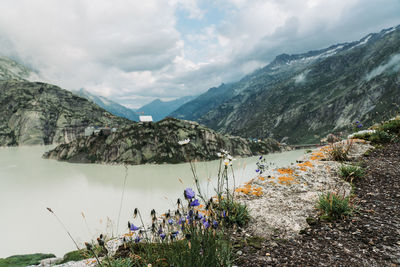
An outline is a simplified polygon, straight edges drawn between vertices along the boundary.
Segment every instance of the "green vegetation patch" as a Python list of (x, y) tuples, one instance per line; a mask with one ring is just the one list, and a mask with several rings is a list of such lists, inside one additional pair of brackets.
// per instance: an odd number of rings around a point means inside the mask
[(357, 180), (363, 177), (365, 173), (364, 169), (362, 167), (354, 165), (341, 165), (339, 168), (339, 173), (342, 178), (348, 182), (352, 183), (355, 180)]
[(121, 266), (147, 266), (151, 263), (151, 266), (230, 266), (233, 260), (232, 253), (232, 248), (230, 243), (221, 231), (204, 231), (193, 228), (186, 232), (185, 239), (172, 242), (165, 241), (161, 243), (137, 243), (133, 242), (126, 244), (125, 248), (121, 247), (111, 264), (118, 262), (125, 261)]
[(75, 250), (77, 251), (72, 251), (65, 254), (63, 258), (63, 261), (59, 263), (61, 264), (64, 263), (71, 261), (78, 261), (92, 257), (85, 251), (79, 250)]
[(333, 220), (340, 219), (351, 214), (353, 212), (354, 208), (351, 202), (350, 203), (350, 198), (340, 194), (332, 192), (321, 194), (317, 202), (317, 208), (321, 213), (321, 219), (328, 220)]
[(224, 224), (229, 227), (236, 225), (240, 227), (246, 226), (248, 223), (250, 219), (250, 215), (246, 205), (233, 200), (232, 198), (227, 198), (229, 199), (222, 199), (217, 205), (216, 209), (219, 210), (219, 219), (224, 221)]
[(40, 261), (44, 259), (57, 257), (53, 254), (47, 254), (37, 253), (35, 254), (19, 255), (11, 256), (7, 258), (0, 259), (0, 267), (24, 267), (30, 265), (36, 265), (40, 264)]

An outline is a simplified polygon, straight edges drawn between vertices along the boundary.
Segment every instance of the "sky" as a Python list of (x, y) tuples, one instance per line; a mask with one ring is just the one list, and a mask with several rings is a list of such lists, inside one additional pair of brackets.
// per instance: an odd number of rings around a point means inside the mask
[(128, 107), (137, 108), (157, 98), (169, 100), (184, 96), (201, 94), (210, 88), (225, 83), (236, 81), (255, 70), (266, 65), (281, 53), (294, 54), (327, 47), (333, 44), (358, 40), (369, 33), (400, 24), (400, 0), (144, 0), (34, 0), (0, 0), (0, 55), (12, 58), (36, 71), (43, 80), (69, 90), (84, 88), (92, 93), (107, 97)]

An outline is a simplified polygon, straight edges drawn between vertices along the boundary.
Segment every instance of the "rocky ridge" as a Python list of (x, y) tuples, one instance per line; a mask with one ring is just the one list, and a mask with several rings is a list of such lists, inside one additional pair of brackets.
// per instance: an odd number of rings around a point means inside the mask
[(267, 139), (261, 142), (254, 142), (238, 137), (222, 135), (197, 123), (170, 118), (167, 118), (156, 123), (141, 123), (133, 124), (108, 135), (102, 134), (79, 138), (76, 140), (67, 144), (62, 144), (58, 146), (44, 155), (45, 158), (55, 159), (63, 161), (85, 163), (106, 163), (129, 164), (160, 163), (173, 163), (186, 162), (192, 160), (212, 160), (218, 158), (217, 153), (224, 149), (234, 156), (252, 156), (260, 153), (265, 154), (272, 151), (278, 151), (281, 149), (276, 141), (271, 139)]
[(84, 129), (88, 126), (110, 126), (119, 127), (133, 122), (117, 117), (85, 99), (77, 96), (68, 91), (53, 85), (40, 82), (31, 82), (24, 80), (5, 80), (0, 82), (0, 116), (2, 119), (0, 122), (0, 146), (33, 145), (38, 144), (45, 145), (66, 142), (73, 140), (84, 133)]

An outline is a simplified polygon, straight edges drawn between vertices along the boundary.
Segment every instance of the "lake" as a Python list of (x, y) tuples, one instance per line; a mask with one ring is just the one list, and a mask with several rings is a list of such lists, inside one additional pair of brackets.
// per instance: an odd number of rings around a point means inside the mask
[[(177, 197), (183, 198), (183, 190), (188, 187), (194, 188), (193, 176), (189, 164), (140, 165), (127, 167), (115, 165), (81, 164), (74, 164), (42, 159), (41, 155), (52, 147), (46, 146), (34, 146), (30, 147), (0, 148), (0, 238), (0, 258), (18, 254), (37, 253), (53, 253), (59, 256), (76, 249), (60, 223), (45, 207), (50, 207), (64, 224), (74, 238), (80, 245), (102, 233), (110, 236), (127, 232), (127, 221), (139, 223), (132, 218), (133, 210), (137, 207), (149, 222), (151, 209), (155, 209), (159, 214), (175, 207)], [(217, 176), (219, 161), (197, 162), (196, 167), (203, 188), (209, 196), (214, 195), (213, 186)], [(233, 162), (236, 185), (242, 184), (256, 176), (255, 168), (258, 157), (239, 158)], [(267, 155), (266, 160), (275, 168), (289, 165), (304, 154), (304, 150), (292, 151)], [(127, 172), (127, 177), (119, 223), (117, 226), (124, 181)]]

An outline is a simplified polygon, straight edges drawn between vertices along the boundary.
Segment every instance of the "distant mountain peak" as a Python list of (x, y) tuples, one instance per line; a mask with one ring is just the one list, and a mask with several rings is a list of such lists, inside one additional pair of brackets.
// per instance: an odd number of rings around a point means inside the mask
[(75, 94), (82, 97), (87, 99), (98, 105), (104, 109), (117, 116), (123, 117), (133, 121), (137, 121), (139, 120), (139, 116), (138, 115), (135, 111), (130, 109), (111, 100), (107, 98), (102, 96), (98, 96), (91, 93), (87, 90), (83, 88), (78, 89), (80, 90), (75, 91)]
[(163, 101), (158, 98), (136, 110), (138, 112), (142, 112), (145, 114), (150, 115), (153, 117), (154, 121), (158, 121), (170, 115), (170, 113), (174, 111), (186, 103), (195, 98), (194, 96), (187, 96), (179, 98), (169, 101)]

